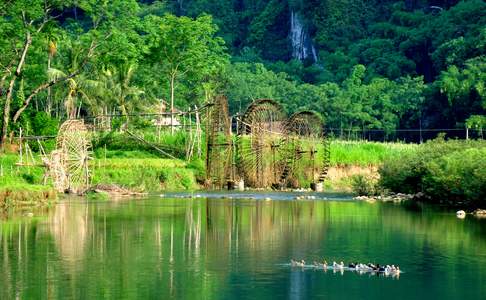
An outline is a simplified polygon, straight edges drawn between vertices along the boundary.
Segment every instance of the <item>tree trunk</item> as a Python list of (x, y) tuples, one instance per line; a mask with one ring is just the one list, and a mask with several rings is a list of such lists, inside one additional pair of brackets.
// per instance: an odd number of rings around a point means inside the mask
[[(46, 110), (45, 110), (49, 117), (50, 115), (51, 117), (52, 105), (52, 100), (51, 87), (48, 87), (47, 90), (47, 101)], [(47, 65), (48, 71), (51, 67), (51, 54), (48, 54), (48, 60)]]
[(170, 96), (171, 114), (171, 135), (174, 135), (174, 99), (175, 81), (176, 73), (174, 72), (171, 73), (170, 82), (170, 91), (171, 95)]
[(30, 32), (26, 32), (26, 38), (22, 52), (16, 70), (11, 79), (6, 95), (5, 99), (3, 120), (2, 129), (2, 135), (0, 143), (0, 148), (4, 146), (7, 139), (9, 122), (10, 120), (10, 109), (13, 92), (14, 87), (15, 83), (21, 72), (24, 65), (27, 53), (30, 46), (32, 42), (32, 38)]

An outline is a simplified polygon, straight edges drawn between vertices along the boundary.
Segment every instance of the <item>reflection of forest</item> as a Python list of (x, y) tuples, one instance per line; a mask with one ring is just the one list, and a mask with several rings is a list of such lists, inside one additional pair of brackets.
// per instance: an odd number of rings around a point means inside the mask
[[(107, 203), (64, 202), (52, 209), (45, 221), (38, 221), (0, 224), (0, 298), (11, 298), (15, 295), (25, 298), (51, 297), (58, 298), (70, 297), (79, 298), (106, 297), (116, 298), (177, 296), (189, 298), (202, 295), (209, 298), (223, 288), (234, 272), (251, 273), (269, 264), (274, 265), (287, 261), (292, 257), (317, 257), (323, 253), (337, 259), (350, 254), (360, 257), (363, 244), (372, 249), (388, 244), (397, 231), (416, 242), (431, 241), (441, 251), (447, 251), (458, 246), (456, 240), (466, 242), (470, 247), (485, 249), (485, 242), (477, 233), (475, 223), (459, 225), (440, 215), (423, 216), (408, 212), (400, 207), (352, 202), (294, 201), (274, 201), (203, 199), (153, 199), (147, 200)], [(373, 229), (383, 226), (384, 233), (378, 240)], [(446, 227), (448, 243), (439, 242)], [(268, 275), (282, 270), (265, 270)], [(237, 261), (245, 261), (242, 265), (234, 266)]]

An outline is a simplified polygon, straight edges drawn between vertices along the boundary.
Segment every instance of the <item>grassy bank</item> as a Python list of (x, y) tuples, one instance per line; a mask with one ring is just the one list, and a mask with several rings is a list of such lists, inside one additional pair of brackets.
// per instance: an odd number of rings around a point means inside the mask
[(51, 185), (43, 185), (43, 177), (44, 171), (41, 167), (26, 166), (22, 167), (15, 165), (19, 157), (15, 154), (5, 154), (0, 156), (0, 209), (8, 209), (37, 206), (46, 206), (57, 199), (57, 194)]
[(345, 141), (335, 140), (331, 142), (331, 166), (329, 170), (327, 179), (325, 182), (325, 188), (329, 190), (353, 192), (353, 185), (355, 178), (365, 178), (368, 180), (376, 181), (378, 177), (378, 168), (386, 161), (408, 153), (415, 153), (419, 146), (415, 144), (393, 143), (385, 143), (361, 141)]
[[(371, 193), (386, 191), (406, 193), (423, 193), (426, 201), (472, 206), (486, 206), (486, 141), (446, 141), (438, 139), (421, 145), (390, 143), (335, 141), (331, 142), (331, 167), (326, 185), (327, 190), (350, 191), (353, 185)], [(204, 180), (204, 162), (200, 160), (188, 163), (180, 159), (161, 159), (157, 153), (143, 149), (123, 150), (123, 143), (116, 146), (98, 146), (94, 152), (95, 158), (91, 162), (93, 177), (92, 184), (116, 184), (136, 191), (153, 192), (163, 190), (193, 190), (199, 187), (198, 182)], [(16, 154), (0, 155), (1, 172), (0, 177), (0, 203), (3, 207), (35, 203), (42, 203), (57, 197), (49, 183), (43, 186), (43, 167), (19, 167), (14, 164), (19, 160)]]
[(109, 151), (106, 158), (99, 158), (92, 161), (93, 171), (93, 184), (101, 183), (106, 184), (111, 183), (121, 185), (128, 188), (139, 191), (182, 190), (193, 190), (199, 187), (195, 177), (202, 177), (203, 170), (197, 167), (201, 164), (195, 163), (189, 164), (181, 160), (175, 159), (165, 159), (155, 158), (149, 153), (134, 151), (127, 151), (119, 153), (114, 153)]
[[(92, 179), (92, 184), (116, 184), (137, 191), (147, 192), (165, 190), (193, 190), (198, 188), (196, 177), (202, 178), (204, 170), (201, 169), (201, 162), (193, 162), (189, 164), (181, 160), (175, 159), (161, 159), (152, 153), (140, 151), (103, 151), (103, 158), (97, 157), (91, 161)], [(16, 166), (19, 158), (15, 153), (0, 154), (0, 208), (10, 208), (24, 206), (46, 205), (57, 199), (57, 194), (49, 179), (44, 186), (44, 168), (39, 166)]]
[[(201, 159), (188, 163), (180, 159), (161, 159), (156, 151), (144, 144), (136, 143), (125, 137), (111, 134), (95, 138), (94, 158), (91, 162), (92, 177), (92, 184), (116, 184), (137, 191), (147, 192), (165, 190), (193, 190), (199, 187), (197, 181), (201, 182), (205, 177), (204, 163)], [(388, 158), (393, 157), (402, 152), (411, 151), (415, 146), (400, 144), (391, 144), (358, 142), (334, 141), (331, 146), (331, 163), (334, 168), (326, 185), (328, 189), (341, 190), (350, 190), (350, 177), (371, 170), (375, 172), (378, 165)], [(56, 199), (56, 194), (48, 180), (47, 185), (43, 185), (44, 168), (40, 167), (20, 167), (16, 165), (19, 156), (14, 153), (0, 155), (1, 170), (0, 195), (2, 203), (20, 203), (30, 201), (38, 202), (45, 199)], [(168, 137), (163, 135), (163, 142), (172, 143), (174, 148), (181, 148), (183, 144), (183, 136)]]

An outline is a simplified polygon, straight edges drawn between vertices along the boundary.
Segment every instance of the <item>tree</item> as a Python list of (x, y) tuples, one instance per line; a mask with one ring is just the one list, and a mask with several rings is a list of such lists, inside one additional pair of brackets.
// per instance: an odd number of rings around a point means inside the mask
[[(196, 79), (202, 79), (205, 75), (216, 72), (226, 63), (227, 57), (225, 53), (224, 41), (220, 38), (215, 36), (218, 28), (213, 24), (211, 16), (204, 15), (194, 19), (186, 17), (178, 17), (168, 14), (161, 18), (152, 16), (147, 20), (149, 24), (147, 27), (151, 31), (149, 37), (150, 52), (154, 61), (161, 67), (162, 72), (169, 82), (171, 114), (171, 124), (174, 124), (173, 120), (175, 93), (178, 80), (182, 77)], [(171, 126), (172, 134), (174, 131), (173, 125)]]
[(105, 100), (103, 105), (113, 105), (117, 107), (126, 118), (128, 125), (129, 114), (135, 110), (140, 103), (141, 97), (144, 93), (143, 90), (136, 86), (132, 82), (137, 67), (133, 64), (126, 63), (104, 70), (101, 79), (103, 87), (103, 92)]
[(48, 24), (53, 20), (50, 14), (53, 8), (59, 7), (58, 1), (45, 1), (41, 0), (29, 1), (19, 1), (4, 2), (0, 15), (0, 40), (10, 41), (10, 47), (5, 42), (2, 46), (2, 59), (1, 63), (6, 66), (2, 71), (2, 77), (0, 83), (1, 96), (3, 97), (3, 117), (1, 139), (0, 144), (3, 146), (7, 138), (9, 124), (12, 99), (17, 81), (23, 71), (29, 51), (32, 45), (34, 39), (40, 38)]
[[(52, 13), (56, 10), (61, 10), (66, 6), (65, 1), (55, 0), (37, 0), (31, 1), (17, 0), (2, 3), (3, 7), (0, 14), (0, 39), (9, 41), (0, 45), (5, 54), (0, 60), (1, 64), (6, 66), (2, 71), (2, 76), (0, 82), (0, 95), (3, 99), (3, 118), (1, 139), (0, 143), (2, 148), (6, 141), (10, 123), (12, 98), (16, 91), (16, 84), (19, 78), (24, 77), (23, 72), (28, 64), (29, 57), (40, 52), (45, 52), (49, 34), (57, 29), (56, 16)], [(84, 58), (79, 68), (63, 77), (48, 81), (45, 73), (37, 71), (36, 76), (29, 77), (30, 94), (25, 99), (13, 117), (15, 123), (22, 113), (28, 106), (33, 98), (43, 91), (57, 84), (68, 80), (78, 75), (84, 66), (94, 54), (98, 44), (92, 41), (87, 49), (83, 51)], [(48, 63), (42, 63), (44, 67)], [(6, 85), (5, 94), (3, 91)]]

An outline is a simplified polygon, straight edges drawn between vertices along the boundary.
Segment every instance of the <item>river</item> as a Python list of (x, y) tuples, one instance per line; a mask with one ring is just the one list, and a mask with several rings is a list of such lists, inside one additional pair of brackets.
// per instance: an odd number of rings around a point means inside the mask
[[(0, 221), (0, 299), (168, 299), (313, 299), (486, 299), (486, 221), (467, 216), (465, 220), (457, 219), (454, 214), (430, 209), (415, 210), (391, 203), (370, 203), (351, 200), (350, 196), (333, 194), (318, 195), (317, 199), (293, 200), (295, 194), (248, 194), (232, 195), (217, 193), (188, 198), (181, 194), (111, 201), (90, 201), (80, 198), (65, 200), (43, 212), (36, 212), (34, 217), (13, 217)], [(336, 272), (319, 269), (294, 267), (287, 265), (291, 258), (308, 260), (355, 261), (399, 265), (403, 272), (398, 277), (348, 271)]]

